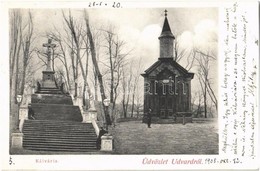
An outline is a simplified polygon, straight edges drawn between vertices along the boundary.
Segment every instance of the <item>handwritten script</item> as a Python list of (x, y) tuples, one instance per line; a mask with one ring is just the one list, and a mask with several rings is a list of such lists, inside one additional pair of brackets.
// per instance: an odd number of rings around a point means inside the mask
[(221, 71), (221, 82), (220, 80), (222, 102), (221, 100), (221, 124), (220, 135), (221, 139), (220, 146), (220, 153), (222, 154), (240, 157), (249, 157), (253, 159), (256, 157), (255, 145), (257, 145), (255, 141), (256, 139), (256, 119), (257, 112), (256, 108), (257, 104), (256, 98), (257, 92), (257, 78), (256, 74), (258, 69), (257, 66), (257, 52), (253, 54), (254, 48), (258, 48), (252, 37), (249, 25), (252, 25), (250, 18), (246, 10), (243, 9), (241, 4), (235, 3), (229, 8), (225, 8), (222, 14), (224, 18), (223, 25), (223, 38), (219, 41), (224, 48), (222, 53), (221, 64), (223, 64), (223, 70)]

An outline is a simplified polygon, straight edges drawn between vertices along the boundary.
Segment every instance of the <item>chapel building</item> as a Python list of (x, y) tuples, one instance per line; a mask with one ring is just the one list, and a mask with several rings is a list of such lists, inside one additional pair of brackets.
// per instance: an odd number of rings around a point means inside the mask
[(173, 118), (180, 114), (187, 114), (191, 115), (191, 81), (194, 77), (194, 73), (189, 72), (174, 60), (174, 42), (175, 38), (171, 31), (171, 29), (167, 17), (166, 13), (161, 34), (158, 39), (160, 44), (160, 55), (157, 61), (151, 66), (141, 74), (144, 78), (144, 114), (148, 114), (147, 113), (150, 108), (152, 111), (152, 117), (167, 118)]

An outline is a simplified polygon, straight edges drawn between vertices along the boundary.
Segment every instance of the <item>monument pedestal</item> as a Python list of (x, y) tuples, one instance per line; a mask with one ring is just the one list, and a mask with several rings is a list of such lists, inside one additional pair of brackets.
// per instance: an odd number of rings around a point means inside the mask
[(102, 136), (101, 139), (101, 151), (113, 151), (113, 139), (112, 135), (108, 134), (106, 134)]
[(11, 148), (12, 147), (14, 149), (22, 149), (23, 147), (23, 133), (17, 132), (11, 134), (12, 140)]
[(97, 121), (97, 112), (94, 108), (93, 110), (91, 109), (87, 110), (89, 111), (84, 111), (82, 115), (83, 115), (83, 121), (81, 122), (86, 123), (92, 123), (92, 120)]
[(50, 70), (48, 67), (46, 71), (42, 71), (43, 77), (42, 81), (43, 79), (42, 87), (45, 88), (56, 88), (56, 85), (54, 79), (55, 81), (54, 74), (55, 72)]

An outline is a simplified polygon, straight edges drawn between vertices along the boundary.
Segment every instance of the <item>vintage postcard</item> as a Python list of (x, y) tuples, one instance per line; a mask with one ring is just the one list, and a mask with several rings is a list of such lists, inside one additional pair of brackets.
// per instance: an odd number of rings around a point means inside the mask
[(195, 169), (206, 170), (226, 170), (230, 169), (259, 170), (259, 87), (259, 3), (255, 1), (205, 1), (201, 2), (187, 1), (72, 1), (9, 1), (2, 1), (1, 6), (2, 25), (1, 32), (1, 78), (3, 97), (1, 108), (2, 135), (1, 140), (1, 161), (3, 170), (191, 170)]

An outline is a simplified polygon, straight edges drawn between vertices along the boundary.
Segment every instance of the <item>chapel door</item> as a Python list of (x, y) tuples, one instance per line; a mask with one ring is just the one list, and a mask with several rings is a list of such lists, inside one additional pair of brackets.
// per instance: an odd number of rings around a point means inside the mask
[(159, 109), (160, 114), (160, 118), (166, 118), (166, 114), (167, 110), (166, 105), (166, 96), (162, 95), (161, 97), (160, 95), (160, 99), (159, 102), (160, 103), (159, 105), (160, 111)]
[(161, 88), (163, 89), (162, 94), (160, 94), (159, 106), (160, 110), (160, 118), (166, 118), (173, 117), (174, 105), (174, 100), (173, 96), (169, 93), (168, 89), (169, 87), (168, 85), (164, 85), (164, 87), (162, 86)]
[(173, 117), (173, 100), (174, 100), (172, 96), (167, 96), (167, 118), (169, 118)]

